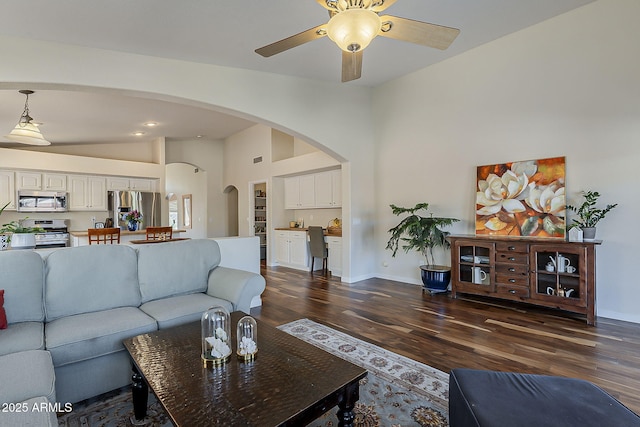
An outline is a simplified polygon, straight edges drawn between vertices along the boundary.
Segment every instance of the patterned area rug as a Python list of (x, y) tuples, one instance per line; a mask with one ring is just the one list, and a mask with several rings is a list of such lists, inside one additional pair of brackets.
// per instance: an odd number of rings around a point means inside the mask
[[(307, 319), (302, 319), (278, 327), (280, 329), (346, 360), (368, 370), (368, 375), (360, 384), (360, 398), (356, 406), (356, 426), (415, 426), (444, 427), (448, 426), (448, 374), (436, 369), (353, 337)], [(309, 426), (328, 427), (338, 425), (334, 408)]]
[[(368, 370), (369, 374), (360, 384), (360, 398), (356, 406), (356, 426), (360, 427), (391, 426), (448, 427), (448, 375), (441, 371), (368, 343), (307, 319), (302, 319), (278, 327), (286, 332)], [(130, 387), (124, 388), (74, 405), (73, 412), (60, 416), (58, 420), (61, 427), (128, 427), (140, 425), (158, 427), (172, 427), (173, 424), (153, 395), (149, 392), (148, 417), (141, 423), (136, 423), (133, 414)], [(337, 427), (336, 408), (335, 407), (309, 426), (313, 427)]]

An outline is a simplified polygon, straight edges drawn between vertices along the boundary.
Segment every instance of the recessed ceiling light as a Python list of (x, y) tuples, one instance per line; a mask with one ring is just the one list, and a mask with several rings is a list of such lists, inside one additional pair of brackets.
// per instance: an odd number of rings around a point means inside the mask
[(147, 122), (143, 124), (148, 127), (153, 127), (158, 125), (158, 123), (154, 122)]
[(132, 135), (137, 136), (141, 136), (145, 134), (145, 132), (137, 131), (139, 132), (136, 132)]
[(203, 135), (197, 135), (196, 138), (203, 138)]

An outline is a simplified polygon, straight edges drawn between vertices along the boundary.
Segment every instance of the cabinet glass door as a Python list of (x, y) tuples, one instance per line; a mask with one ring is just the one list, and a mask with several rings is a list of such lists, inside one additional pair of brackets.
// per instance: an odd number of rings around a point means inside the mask
[(458, 277), (457, 278), (458, 283), (479, 286), (492, 286), (494, 281), (493, 278), (493, 245), (489, 244), (485, 245), (479, 244), (469, 244), (466, 242), (456, 242), (456, 247), (459, 265)]
[(554, 300), (564, 304), (580, 305), (585, 303), (584, 287), (582, 286), (581, 273), (584, 268), (585, 255), (579, 249), (573, 248), (548, 246), (542, 247), (532, 246), (532, 280), (532, 297), (540, 299)]

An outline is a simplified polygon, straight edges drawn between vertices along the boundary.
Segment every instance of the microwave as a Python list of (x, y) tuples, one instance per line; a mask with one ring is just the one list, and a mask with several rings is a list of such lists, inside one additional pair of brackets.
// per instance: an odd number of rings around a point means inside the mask
[(67, 192), (37, 191), (26, 191), (22, 190), (18, 191), (17, 206), (17, 212), (67, 212)]

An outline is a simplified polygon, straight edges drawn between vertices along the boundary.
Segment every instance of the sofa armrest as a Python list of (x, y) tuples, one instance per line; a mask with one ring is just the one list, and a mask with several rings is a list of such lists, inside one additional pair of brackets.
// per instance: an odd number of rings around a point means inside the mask
[(261, 275), (242, 270), (224, 267), (218, 267), (209, 272), (207, 295), (224, 299), (232, 303), (235, 310), (244, 312), (249, 314), (251, 302), (254, 297), (259, 295), (265, 290), (265, 280)]

